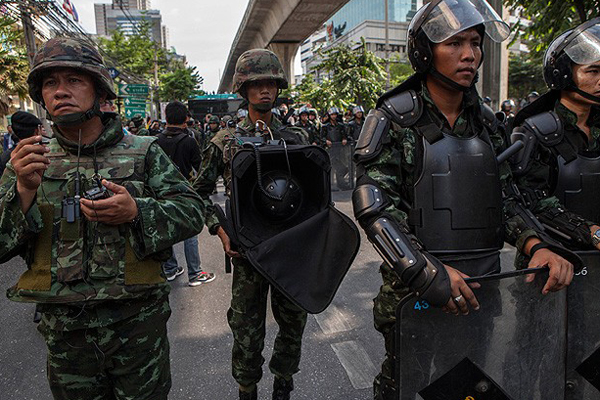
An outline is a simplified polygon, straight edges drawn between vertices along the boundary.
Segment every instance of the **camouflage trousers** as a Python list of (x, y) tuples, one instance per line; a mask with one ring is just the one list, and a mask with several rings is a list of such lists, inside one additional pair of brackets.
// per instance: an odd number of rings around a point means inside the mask
[(247, 260), (241, 259), (234, 259), (232, 294), (231, 305), (227, 315), (229, 325), (232, 331), (234, 338), (232, 353), (232, 375), (241, 386), (252, 387), (258, 383), (262, 376), (262, 366), (265, 360), (262, 355), (264, 345), (268, 291), (271, 287), (271, 306), (273, 314), (279, 328), (274, 344), (273, 354), (269, 364), (270, 371), (277, 377), (289, 380), (299, 369), (302, 337), (307, 319), (307, 313), (291, 302), (282, 294), (271, 286), (265, 278), (253, 268)]
[(151, 309), (105, 327), (61, 331), (50, 329), (43, 321), (38, 327), (48, 346), (47, 376), (54, 399), (85, 400), (162, 400), (167, 398), (171, 385), (169, 350), (166, 324), (171, 313), (166, 295), (165, 300)]
[(380, 271), (382, 275), (383, 283), (377, 296), (374, 300), (374, 321), (375, 329), (381, 333), (384, 337), (386, 353), (380, 372), (376, 377), (373, 384), (374, 394), (374, 399), (379, 400), (390, 400), (392, 399), (384, 387), (387, 385), (395, 386), (394, 366), (395, 362), (395, 342), (396, 310), (403, 297), (410, 293), (409, 289), (400, 282), (398, 275), (389, 268), (386, 264), (382, 264)]

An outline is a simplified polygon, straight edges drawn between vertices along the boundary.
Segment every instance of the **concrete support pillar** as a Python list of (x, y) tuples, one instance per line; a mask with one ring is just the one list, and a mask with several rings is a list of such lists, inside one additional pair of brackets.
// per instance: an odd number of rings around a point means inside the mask
[[(496, 43), (492, 41), (486, 36), (484, 43), (484, 47), (485, 55), (483, 64), (480, 70), (480, 82), (478, 85), (479, 92), (482, 97), (489, 96), (492, 100), (492, 106), (496, 112), (501, 102), (507, 98), (508, 94), (508, 69), (509, 61), (508, 56), (507, 41), (500, 43)], [(487, 0), (495, 8), (498, 13), (505, 20), (509, 19), (507, 10), (503, 7), (502, 0)]]
[(299, 48), (300, 44), (299, 42), (273, 42), (267, 48), (272, 51), (277, 55), (280, 60), (282, 64), (290, 86), (294, 86), (294, 65), (295, 57)]

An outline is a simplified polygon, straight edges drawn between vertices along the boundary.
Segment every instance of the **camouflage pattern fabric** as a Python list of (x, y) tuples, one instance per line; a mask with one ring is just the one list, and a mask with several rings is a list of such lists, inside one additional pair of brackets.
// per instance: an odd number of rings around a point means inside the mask
[[(87, 400), (96, 400), (117, 399), (121, 400), (166, 399), (171, 385), (169, 350), (166, 325), (171, 313), (167, 296), (162, 296), (141, 308), (137, 314), (104, 327), (64, 331), (52, 329), (44, 317), (38, 327), (45, 340), (48, 348), (47, 374), (54, 399)], [(85, 309), (86, 313), (97, 314), (101, 312), (102, 306)]]
[(288, 81), (280, 61), (274, 53), (268, 50), (262, 49), (254, 49), (247, 51), (240, 56), (236, 64), (233, 80), (233, 92), (239, 92), (243, 85), (248, 82), (272, 79), (276, 81), (279, 89), (288, 89)]
[[(228, 323), (232, 330), (234, 338), (232, 353), (232, 375), (241, 386), (252, 387), (259, 382), (262, 376), (262, 366), (265, 360), (261, 354), (264, 346), (267, 300), (270, 285), (267, 280), (254, 269), (249, 262), (243, 259), (234, 259), (234, 268), (231, 305), (227, 313)], [(271, 287), (271, 306), (274, 318), (279, 326), (279, 330), (275, 339), (272, 357), (269, 364), (270, 371), (277, 377), (290, 380), (295, 373), (299, 371), (302, 337), (307, 319), (307, 313), (291, 302), (281, 293)]]
[(104, 65), (103, 58), (95, 47), (89, 43), (79, 39), (67, 37), (56, 37), (48, 41), (39, 49), (34, 58), (33, 67), (28, 77), (29, 93), (32, 100), (38, 103), (42, 103), (41, 90), (41, 81), (45, 71), (51, 68), (62, 67), (60, 68), (69, 67), (85, 71), (93, 76), (99, 85), (99, 89), (107, 94), (107, 100), (111, 100), (116, 99), (112, 79), (107, 69)]
[[(126, 187), (135, 199), (139, 210), (139, 224), (112, 226), (100, 223), (92, 223), (83, 218), (74, 223), (66, 223), (61, 212), (61, 203), (64, 197), (74, 195), (74, 178), (77, 165), (77, 144), (67, 141), (57, 129), (49, 145), (51, 163), (38, 190), (37, 199), (25, 216), (22, 212), (16, 192), (16, 176), (10, 162), (0, 182), (0, 259), (3, 263), (18, 254), (26, 260), (28, 267), (17, 284), (8, 290), (7, 295), (11, 300), (41, 303), (64, 304), (100, 304), (109, 300), (141, 299), (168, 293), (168, 287), (159, 264), (169, 257), (172, 245), (199, 232), (203, 228), (202, 204), (200, 199), (154, 139), (123, 135), (119, 118), (106, 120), (106, 129), (94, 144), (82, 146), (80, 165), (82, 191), (92, 186), (94, 150), (100, 176)], [(137, 311), (135, 307), (123, 307), (94, 317), (87, 313), (81, 313), (67, 322), (57, 317), (64, 316), (64, 310), (57, 306), (53, 310), (57, 313), (55, 318), (47, 320), (50, 328), (68, 330), (105, 326), (130, 316)]]
[(385, 262), (380, 268), (383, 283), (376, 298), (374, 300), (374, 306), (373, 313), (375, 329), (383, 335), (385, 348), (385, 357), (379, 373), (375, 378), (373, 387), (375, 397), (380, 393), (382, 385), (395, 379), (394, 371), (395, 355), (395, 336), (396, 310), (402, 298), (411, 293), (407, 286), (403, 285), (398, 276)]
[[(422, 158), (422, 147), (416, 143), (422, 139), (413, 128), (402, 128), (395, 126), (389, 133), (391, 142), (385, 146), (377, 158), (362, 164), (366, 175), (377, 182), (386, 193), (391, 203), (385, 211), (401, 224), (407, 225), (407, 215), (401, 208), (402, 200), (412, 205), (413, 199), (412, 188), (418, 178), (419, 163)], [(386, 357), (380, 373), (374, 383), (374, 389), (377, 395), (382, 380), (393, 380), (392, 370), (393, 348), (393, 328), (395, 324), (395, 312), (400, 300), (409, 290), (400, 283), (390, 267), (384, 264), (381, 268), (383, 279), (383, 284), (378, 295), (374, 300), (374, 313), (376, 329), (382, 333), (386, 341)], [(428, 113), (433, 121), (440, 126), (443, 124), (448, 132), (457, 137), (468, 137), (479, 130), (471, 124), (478, 118), (480, 110), (480, 100), (475, 92), (465, 95), (463, 102), (463, 111), (455, 122), (454, 127), (450, 127), (444, 115), (438, 110), (430, 96), (424, 83), (420, 93), (425, 105), (424, 112)], [(538, 235), (514, 212), (517, 199), (509, 198), (504, 202), (505, 226), (505, 240), (521, 250), (527, 238)], [(512, 182), (512, 176), (509, 164), (505, 162), (500, 167), (500, 177), (504, 188)], [(504, 147), (501, 135), (496, 132), (489, 136), (498, 153)]]
[(145, 136), (153, 136), (149, 131), (148, 129), (144, 128), (140, 128), (135, 134), (136, 136), (140, 136), (144, 137)]

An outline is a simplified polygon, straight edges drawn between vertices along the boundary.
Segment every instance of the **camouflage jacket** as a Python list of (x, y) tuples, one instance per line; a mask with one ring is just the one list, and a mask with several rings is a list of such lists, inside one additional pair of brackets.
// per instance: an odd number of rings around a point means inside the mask
[[(161, 296), (169, 292), (160, 264), (169, 257), (172, 245), (201, 231), (203, 224), (201, 200), (153, 138), (140, 138), (132, 135), (124, 137), (119, 118), (105, 120), (105, 129), (95, 143), (82, 146), (80, 161), (77, 163), (77, 144), (69, 141), (56, 129), (49, 145), (50, 166), (45, 172), (34, 203), (25, 215), (21, 210), (17, 193), (15, 172), (10, 162), (0, 182), (0, 262), (4, 262), (19, 254), (24, 258), (28, 267), (17, 284), (7, 291), (10, 300), (40, 303), (49, 307), (54, 314), (68, 314), (69, 305), (92, 307), (107, 303), (127, 304), (136, 299)], [(75, 178), (78, 163), (81, 176), (81, 193), (90, 189), (94, 183), (93, 177), (97, 168), (99, 176), (126, 187), (135, 199), (139, 212), (139, 221), (135, 224), (111, 225), (89, 222), (83, 216), (75, 223), (68, 223), (62, 214), (62, 199), (75, 195)], [(81, 312), (76, 321), (62, 322), (61, 326), (78, 327), (100, 326), (134, 314), (137, 308), (116, 307), (118, 312), (111, 312), (110, 318), (87, 320), (90, 314)]]
[[(214, 192), (218, 178), (222, 176), (224, 180), (227, 194), (229, 193), (229, 189), (231, 173), (230, 168), (230, 162), (235, 154), (241, 147), (239, 141), (235, 139), (236, 134), (227, 129), (223, 129), (214, 136), (203, 153), (203, 159), (200, 172), (194, 184), (194, 188), (201, 197), (204, 203), (204, 208), (206, 224), (210, 233), (214, 235), (219, 225), (218, 220), (214, 212), (210, 195)], [(280, 137), (278, 133), (282, 129), (298, 137), (299, 143), (308, 144), (308, 136), (303, 130), (296, 127), (285, 126), (273, 115), (270, 127), (276, 140)], [(238, 127), (238, 131), (241, 130), (247, 135), (258, 136), (254, 125), (248, 116)]]
[[(407, 215), (402, 209), (401, 205), (403, 201), (411, 207), (413, 203), (413, 188), (420, 170), (419, 162), (423, 159), (422, 146), (416, 143), (423, 139), (414, 128), (397, 128), (389, 131), (390, 144), (385, 144), (379, 156), (370, 161), (363, 163), (364, 173), (379, 184), (389, 197), (391, 204), (385, 211), (410, 230), (407, 223)], [(423, 84), (420, 93), (424, 103), (424, 113), (429, 113), (433, 121), (440, 126), (445, 126), (446, 130), (457, 137), (469, 137), (479, 130), (472, 125), (473, 121), (479, 120), (481, 101), (475, 92), (465, 95), (463, 102), (463, 109), (452, 129), (445, 117), (439, 110), (431, 98), (425, 84)], [(504, 201), (505, 229), (505, 240), (521, 249), (528, 237), (537, 235), (515, 211), (516, 198), (509, 198)], [(505, 162), (498, 167), (503, 188), (512, 182), (512, 175), (509, 164)], [(490, 135), (490, 139), (498, 154), (503, 147), (503, 140), (501, 135), (496, 132)]]
[[(539, 144), (531, 156), (527, 173), (517, 178), (515, 182), (519, 188), (540, 193), (546, 194), (546, 197), (533, 202), (531, 208), (535, 215), (545, 211), (560, 208), (564, 209), (557, 197), (551, 195), (554, 191), (558, 176), (557, 162), (556, 157), (548, 148)], [(586, 152), (598, 155), (600, 151), (600, 108), (593, 106), (588, 123), (591, 129), (591, 141), (587, 136), (577, 125), (577, 115), (557, 100), (554, 109), (563, 123), (565, 138), (579, 152)], [(600, 221), (586, 221), (589, 226), (600, 223)], [(567, 211), (571, 215), (575, 215)]]

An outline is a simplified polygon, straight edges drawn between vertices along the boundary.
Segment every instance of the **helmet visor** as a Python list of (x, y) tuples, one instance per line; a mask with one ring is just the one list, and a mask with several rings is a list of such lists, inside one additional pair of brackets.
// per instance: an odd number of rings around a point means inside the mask
[(600, 61), (600, 23), (593, 25), (586, 29), (578, 35), (566, 46), (565, 51), (572, 61), (577, 64), (584, 65), (591, 64)]
[(495, 42), (501, 42), (508, 38), (510, 31), (509, 26), (505, 23), (491, 6), (484, 0), (443, 0), (436, 5), (430, 12), (426, 20), (422, 25), (422, 29), (430, 40), (435, 43), (441, 43), (456, 34), (481, 24), (484, 25), (486, 34)]

